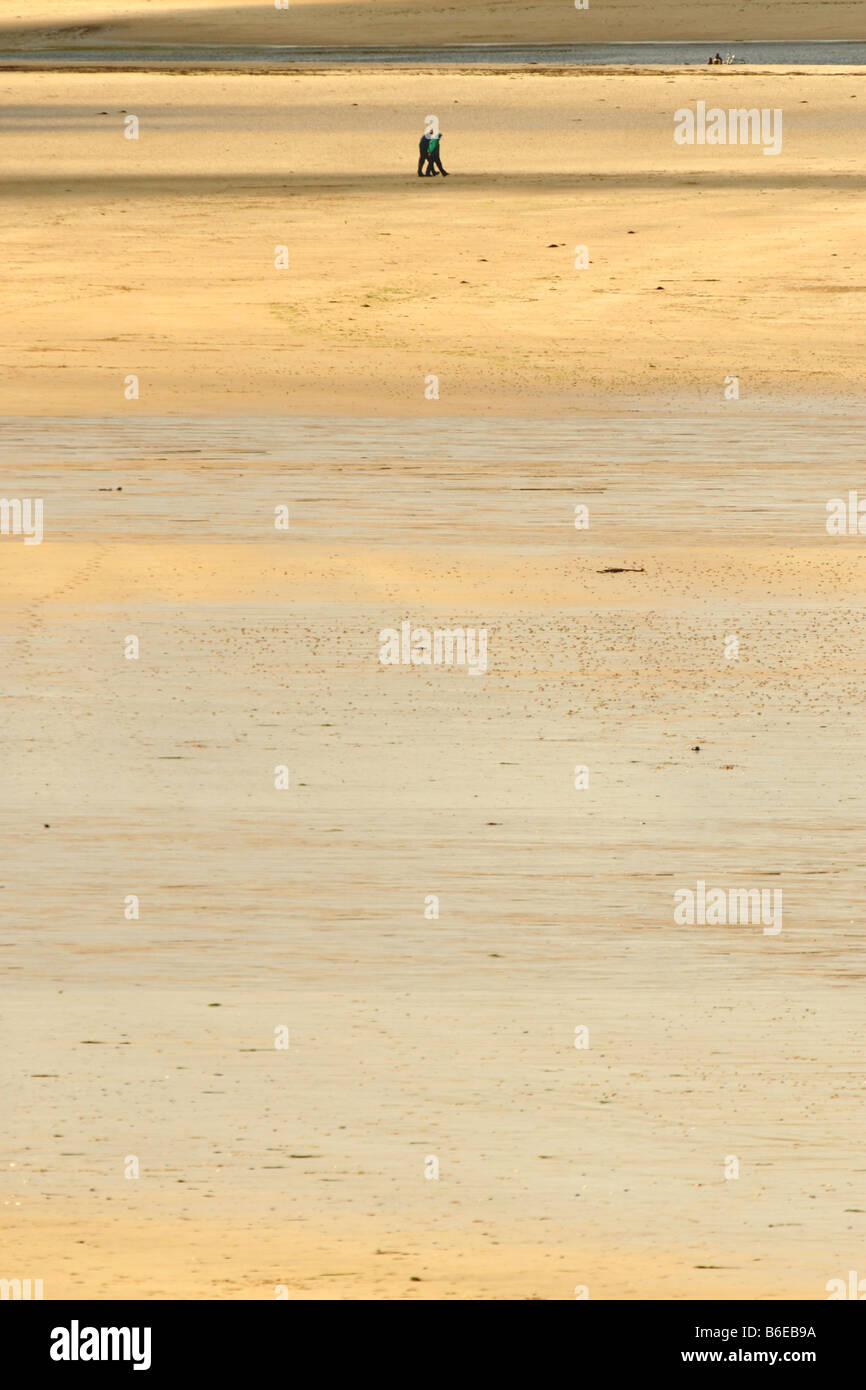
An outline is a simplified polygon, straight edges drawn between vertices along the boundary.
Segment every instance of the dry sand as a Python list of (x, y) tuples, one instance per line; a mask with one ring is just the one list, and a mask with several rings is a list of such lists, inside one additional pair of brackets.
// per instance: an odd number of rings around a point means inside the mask
[[(0, 537), (0, 642), (4, 665), (2, 1094), (5, 1134), (3, 1277), (43, 1277), (47, 1297), (354, 1298), (603, 1298), (824, 1298), (826, 1281), (862, 1267), (862, 1007), (864, 562), (861, 539), (827, 536), (824, 503), (862, 482), (865, 451), (855, 407), (863, 329), (855, 311), (862, 190), (859, 74), (724, 74), (737, 101), (785, 107), (784, 153), (676, 151), (670, 137), (672, 110), (708, 90), (709, 76), (403, 76), (286, 78), (5, 76), (3, 345), (3, 495), (45, 498), (45, 543)], [(380, 667), (377, 633), (409, 616), (415, 624), (487, 626), (489, 673)], [(675, 926), (673, 892), (696, 883), (783, 888), (784, 928)], [(440, 112), (453, 179), (418, 184), (411, 167), (421, 117)], [(310, 444), (281, 446), (273, 417), (305, 414)], [(142, 139), (123, 141), (121, 107), (142, 114)], [(739, 368), (744, 399), (722, 402), (721, 379)], [(593, 269), (572, 270), (574, 243), (591, 245)], [(441, 401), (423, 400), (424, 373), (441, 373)], [(126, 373), (141, 373), (141, 401), (122, 401)], [(271, 269), (278, 242), (291, 246), (290, 271)], [(274, 531), (273, 507), (286, 503), (292, 528)], [(577, 503), (590, 506), (589, 531), (572, 527)], [(590, 767), (590, 788), (574, 790), (574, 765)], [(424, 918), (425, 895), (440, 895), (439, 920)]]
[[(5, 74), (0, 85), (7, 107), (0, 156), (0, 226), (3, 236), (0, 414), (165, 413), (578, 414), (612, 393), (721, 408), (724, 378), (736, 372), (744, 399), (763, 405), (814, 396), (859, 398), (864, 350), (862, 235), (866, 85), (861, 72), (726, 72), (548, 76), (364, 73), (270, 77), (224, 76)], [(682, 147), (672, 141), (676, 109), (719, 98), (723, 105), (782, 109), (784, 149), (774, 158), (756, 147)], [(428, 113), (440, 117), (447, 180), (415, 178), (418, 136)], [(124, 381), (133, 372), (141, 380), (138, 406), (124, 402)], [(124, 112), (139, 115), (140, 139), (124, 139)], [(428, 374), (440, 377), (440, 401), (423, 398)], [(576, 245), (588, 247), (589, 269), (574, 269)], [(273, 268), (278, 245), (289, 248), (289, 270)]]
[(857, 0), (820, 0), (820, 4), (793, 0), (761, 0), (760, 6), (744, 0), (731, 4), (718, 0), (670, 0), (653, 6), (642, 0), (592, 0), (588, 8), (579, 12), (569, 0), (467, 0), (456, 3), (425, 3), (415, 0), (294, 0), (287, 10), (276, 10), (272, 0), (66, 0), (62, 6), (24, 4), (21, 0), (0, 0), (0, 46), (168, 43), (344, 45), (443, 44), (462, 42), (600, 42), (656, 40), (706, 40), (715, 43), (753, 39), (863, 39), (862, 9)]

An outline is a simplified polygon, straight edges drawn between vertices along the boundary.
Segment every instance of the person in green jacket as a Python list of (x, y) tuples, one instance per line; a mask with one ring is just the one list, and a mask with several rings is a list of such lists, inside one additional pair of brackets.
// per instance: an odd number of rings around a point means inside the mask
[(448, 173), (442, 165), (440, 151), (441, 131), (428, 137), (427, 165), (425, 174), (435, 176), (438, 172), (447, 177)]

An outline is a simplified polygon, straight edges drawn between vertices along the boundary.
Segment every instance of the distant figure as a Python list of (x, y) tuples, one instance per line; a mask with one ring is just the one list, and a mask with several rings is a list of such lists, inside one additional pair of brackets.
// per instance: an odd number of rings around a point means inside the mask
[(440, 173), (447, 178), (448, 172), (444, 170), (441, 161), (440, 151), (441, 131), (428, 137), (428, 143), (427, 166), (426, 173), (434, 175)]
[(721, 54), (717, 51), (712, 60), (713, 65), (719, 65), (723, 64), (723, 60)]
[(428, 157), (429, 142), (429, 138), (426, 133), (421, 135), (419, 146), (418, 177), (422, 177), (424, 173), (424, 164)]

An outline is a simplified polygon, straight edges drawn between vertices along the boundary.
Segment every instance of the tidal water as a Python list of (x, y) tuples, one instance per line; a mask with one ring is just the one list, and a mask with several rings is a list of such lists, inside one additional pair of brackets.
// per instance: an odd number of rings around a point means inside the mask
[(177, 67), (257, 67), (276, 69), (302, 66), (383, 65), (414, 68), (430, 66), (515, 67), (551, 66), (562, 67), (644, 65), (671, 67), (705, 65), (712, 53), (733, 54), (737, 63), (764, 65), (816, 65), (841, 66), (866, 64), (866, 41), (733, 41), (721, 35), (702, 42), (657, 42), (593, 44), (459, 44), (430, 47), (324, 47), (154, 44), (138, 46), (0, 51), (0, 67), (67, 69), (90, 67), (106, 69)]

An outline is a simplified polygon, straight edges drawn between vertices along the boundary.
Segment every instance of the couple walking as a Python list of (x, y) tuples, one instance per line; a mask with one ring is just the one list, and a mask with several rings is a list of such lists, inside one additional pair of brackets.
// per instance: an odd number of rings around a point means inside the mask
[(420, 140), (419, 146), (418, 177), (427, 176), (435, 176), (439, 173), (447, 177), (448, 173), (444, 169), (441, 162), (440, 149), (441, 131), (434, 134), (423, 134)]

